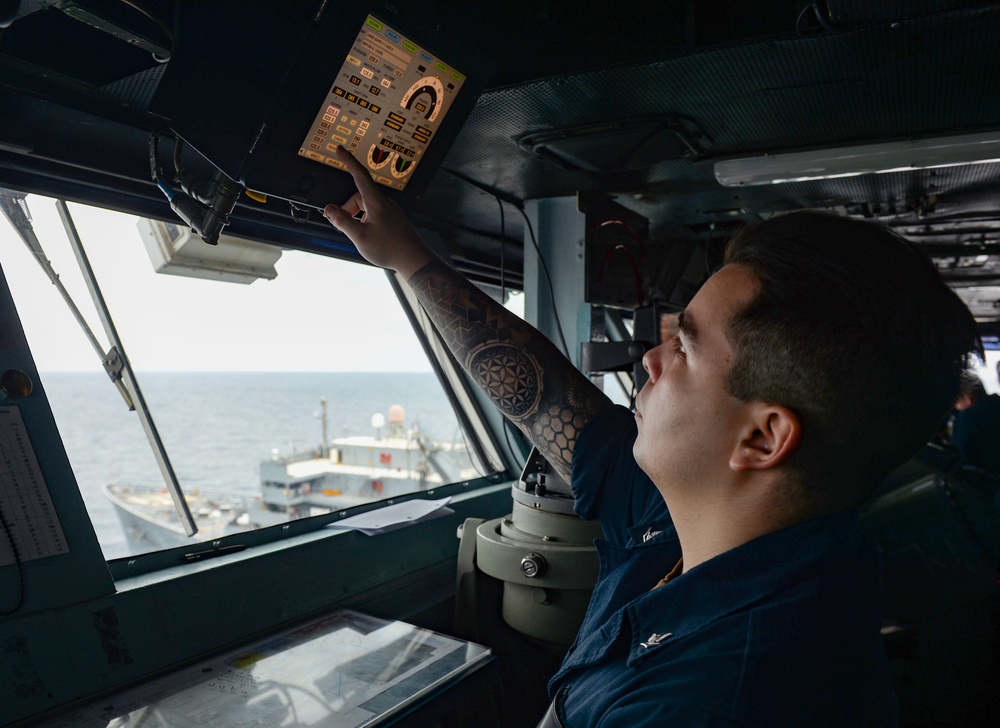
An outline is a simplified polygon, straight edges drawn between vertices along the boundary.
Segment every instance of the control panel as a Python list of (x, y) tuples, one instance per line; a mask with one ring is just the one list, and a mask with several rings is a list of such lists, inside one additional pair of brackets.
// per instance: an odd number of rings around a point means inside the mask
[(342, 145), (367, 166), (377, 182), (397, 190), (403, 190), (447, 113), (466, 78), (464, 74), (373, 16), (368, 15), (298, 151), (299, 155), (342, 170), (345, 166), (334, 156), (337, 146)]

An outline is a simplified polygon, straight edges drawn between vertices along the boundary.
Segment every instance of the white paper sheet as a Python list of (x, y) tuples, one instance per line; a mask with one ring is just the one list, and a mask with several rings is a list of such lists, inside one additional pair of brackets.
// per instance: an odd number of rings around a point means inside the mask
[(368, 535), (376, 535), (454, 513), (454, 510), (446, 507), (452, 498), (449, 497), (437, 500), (415, 499), (377, 509), (330, 524), (328, 528), (357, 530)]
[[(19, 560), (25, 561), (67, 553), (69, 549), (35, 453), (30, 442), (18, 406), (0, 406), (0, 512), (18, 550)], [(0, 535), (0, 566), (14, 563), (14, 555), (6, 538)]]

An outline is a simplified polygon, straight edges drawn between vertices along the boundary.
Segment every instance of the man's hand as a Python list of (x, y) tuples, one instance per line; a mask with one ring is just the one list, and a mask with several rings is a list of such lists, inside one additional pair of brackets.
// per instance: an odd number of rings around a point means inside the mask
[[(324, 208), (324, 214), (331, 224), (346, 235), (354, 244), (365, 259), (377, 266), (394, 270), (407, 280), (418, 270), (436, 258), (420, 238), (416, 230), (395, 203), (384, 196), (366, 168), (343, 146), (338, 146), (336, 152), (338, 159), (346, 165), (355, 182), (358, 190), (341, 206), (331, 203)], [(355, 217), (359, 212), (364, 214), (360, 220)]]

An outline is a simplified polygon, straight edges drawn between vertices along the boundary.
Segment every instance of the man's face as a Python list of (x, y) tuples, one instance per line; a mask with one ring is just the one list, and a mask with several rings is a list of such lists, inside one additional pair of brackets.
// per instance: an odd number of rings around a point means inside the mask
[(729, 265), (710, 278), (699, 291), (681, 315), (679, 334), (644, 355), (643, 364), (650, 377), (635, 401), (638, 436), (634, 446), (635, 459), (664, 495), (672, 490), (702, 483), (725, 475), (744, 420), (745, 404), (726, 393), (725, 382), (735, 356), (725, 334), (730, 317), (753, 297), (756, 282), (747, 268)]

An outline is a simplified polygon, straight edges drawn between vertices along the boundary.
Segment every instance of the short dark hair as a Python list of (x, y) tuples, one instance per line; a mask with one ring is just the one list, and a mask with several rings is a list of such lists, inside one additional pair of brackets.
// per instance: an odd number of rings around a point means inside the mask
[(973, 352), (983, 357), (975, 322), (968, 308), (946, 284), (931, 261), (910, 242), (877, 224), (814, 212), (796, 212), (745, 227), (727, 245), (724, 262), (750, 268), (758, 285), (753, 299), (732, 316), (727, 334), (736, 355), (726, 384), (729, 393), (743, 401), (760, 401), (789, 407), (802, 422), (802, 441), (788, 463), (808, 506), (821, 511), (861, 503), (891, 470), (904, 462), (929, 440), (956, 399), (960, 378)]

